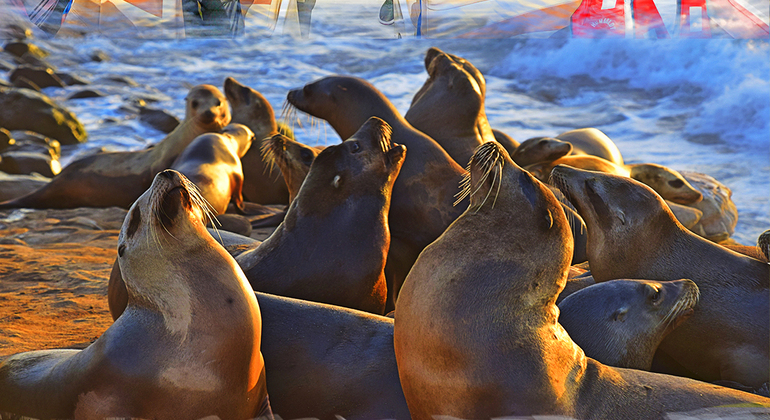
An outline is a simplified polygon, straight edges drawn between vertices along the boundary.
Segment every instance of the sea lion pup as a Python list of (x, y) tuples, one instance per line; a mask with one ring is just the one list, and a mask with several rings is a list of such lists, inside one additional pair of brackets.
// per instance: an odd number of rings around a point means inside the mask
[(663, 340), (659, 348), (699, 379), (711, 382), (719, 380), (733, 381), (756, 388), (768, 381), (770, 332), (770, 296), (768, 292), (770, 268), (767, 264), (729, 250), (692, 233), (679, 224), (661, 198), (650, 188), (634, 180), (602, 173), (586, 171), (560, 165), (553, 169), (552, 181), (575, 206), (587, 224), (589, 233), (587, 249), (591, 272), (597, 282), (620, 278), (665, 279), (690, 278), (699, 286), (700, 302), (692, 317)]
[(255, 134), (247, 127), (241, 124), (230, 124), (223, 128), (222, 133), (209, 133), (199, 136), (183, 151), (170, 168), (177, 170), (196, 185), (202, 195), (211, 206), (216, 215), (224, 214), (229, 203), (233, 202), (238, 209), (242, 211), (243, 198), (242, 194), (243, 176), (241, 158), (250, 148)]
[(751, 402), (770, 404), (768, 399), (691, 380), (629, 369), (611, 368), (586, 357), (557, 321), (560, 312), (554, 303), (566, 280), (572, 248), (569, 226), (558, 202), (546, 187), (511, 161), (504, 149), (494, 141), (479, 146), (471, 162), (470, 177), (463, 192), (471, 196), (469, 208), (442, 235), (422, 252), (409, 274), (397, 302), (394, 330), (394, 348), (403, 389), (413, 420), (432, 419), (445, 416), (466, 419), (484, 419), (507, 416), (562, 415), (585, 419), (662, 419), (667, 412), (691, 410), (702, 407)]
[(288, 92), (287, 99), (290, 104), (303, 112), (327, 121), (342, 139), (350, 138), (371, 116), (376, 116), (386, 121), (393, 129), (392, 140), (407, 147), (409, 154), (394, 187), (391, 207), (388, 220), (391, 234), (391, 241), (386, 270), (388, 277), (391, 304), (395, 301), (400, 285), (422, 249), (438, 237), (461, 212), (462, 204), (454, 205), (457, 187), (465, 172), (435, 140), (411, 126), (399, 113), (387, 98), (366, 80), (344, 76), (329, 76)]
[(257, 91), (238, 82), (233, 77), (227, 77), (224, 83), (225, 94), (232, 107), (232, 122), (245, 125), (252, 130), (257, 141), (242, 158), (244, 178), (243, 195), (246, 201), (263, 204), (289, 204), (288, 191), (278, 168), (266, 165), (263, 161), (260, 141), (279, 132), (273, 108), (264, 96)]
[(607, 160), (617, 165), (623, 166), (624, 162), (621, 153), (613, 141), (604, 133), (598, 129), (589, 127), (567, 131), (556, 136), (557, 139), (571, 143), (573, 146), (572, 155), (590, 155), (599, 157)]
[(560, 312), (559, 322), (569, 334), (571, 339), (584, 351), (587, 356), (610, 366), (650, 371), (654, 354), (660, 342), (672, 330), (691, 315), (698, 298), (698, 289), (694, 282), (686, 279), (662, 282), (620, 279), (592, 285), (573, 293), (558, 304)]
[(315, 418), (325, 420), (344, 418), (348, 420), (396, 419), (409, 419), (409, 413), (400, 384), (393, 347), (393, 319), (341, 307), (264, 294), (256, 293), (263, 321), (262, 350), (268, 375), (268, 390), (273, 411), (284, 419)]
[(682, 174), (677, 171), (664, 166), (650, 163), (618, 165), (599, 157), (586, 155), (572, 155), (560, 157), (554, 160), (544, 160), (525, 168), (531, 172), (543, 182), (547, 181), (553, 168), (560, 164), (566, 165), (581, 169), (603, 172), (632, 178), (649, 186), (666, 200), (681, 205), (695, 205), (701, 201), (703, 197), (702, 193), (687, 181)]
[(542, 162), (552, 162), (571, 153), (573, 146), (569, 143), (557, 139), (546, 137), (536, 137), (523, 141), (510, 156), (519, 166), (524, 167)]
[(170, 167), (179, 154), (199, 135), (209, 132), (218, 132), (230, 122), (230, 113), (225, 97), (216, 87), (209, 85), (199, 85), (191, 89), (186, 98), (186, 115), (184, 121), (167, 136), (152, 148), (137, 151), (101, 153), (88, 156), (73, 162), (67, 166), (45, 186), (29, 194), (7, 202), (0, 203), (0, 208), (51, 208), (106, 207), (115, 206), (127, 208), (149, 187), (157, 173)]
[(220, 418), (249, 419), (269, 412), (263, 359), (260, 353), (261, 319), (257, 301), (243, 273), (232, 258), (209, 234), (204, 227), (205, 205), (195, 186), (176, 171), (166, 170), (157, 175), (149, 190), (139, 197), (129, 211), (119, 235), (118, 246), (119, 263), (128, 288), (128, 305), (124, 313), (92, 344), (84, 350), (49, 350), (21, 353), (5, 359), (0, 366), (0, 411), (38, 418), (95, 418), (118, 417), (147, 418), (197, 418), (216, 416)]
[(468, 61), (458, 56), (446, 53), (432, 46), (425, 54), (425, 67), (429, 77), (419, 91), (415, 94), (410, 107), (404, 117), (414, 128), (423, 132), (438, 142), (459, 165), (465, 166), (478, 145), (495, 139), (485, 113), (484, 101), (485, 93), (485, 80), (482, 74)]
[(276, 134), (268, 139), (263, 140), (262, 147), (263, 159), (270, 164), (274, 164), (278, 166), (283, 177), (289, 192), (289, 201), (290, 203), (295, 199), (304, 180), (307, 175), (314, 160), (321, 150), (297, 142), (282, 134)]
[(373, 117), (352, 136), (341, 144), (328, 147), (317, 156), (295, 200), (291, 203), (284, 220), (269, 238), (253, 250), (244, 252), (236, 259), (255, 290), (313, 301), (332, 304), (379, 314), (384, 314), (387, 288), (383, 271), (390, 241), (387, 218), (393, 186), (404, 160), (406, 147), (391, 143), (391, 128), (381, 119)]

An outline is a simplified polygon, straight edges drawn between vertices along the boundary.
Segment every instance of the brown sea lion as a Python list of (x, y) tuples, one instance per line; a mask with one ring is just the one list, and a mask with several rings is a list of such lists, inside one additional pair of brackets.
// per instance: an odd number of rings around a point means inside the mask
[(230, 124), (223, 128), (222, 133), (208, 133), (197, 137), (190, 144), (178, 157), (171, 167), (184, 175), (197, 186), (202, 195), (211, 206), (216, 215), (224, 214), (229, 203), (233, 202), (237, 208), (242, 210), (243, 199), (242, 194), (243, 176), (241, 158), (250, 148), (255, 135), (247, 126), (240, 124)]
[(224, 90), (228, 100), (232, 107), (232, 122), (242, 124), (250, 128), (254, 133), (255, 142), (250, 150), (241, 158), (244, 176), (243, 195), (246, 201), (263, 204), (289, 204), (288, 191), (278, 168), (267, 165), (263, 160), (261, 152), (261, 141), (279, 132), (273, 108), (264, 96), (255, 90), (236, 81), (231, 76), (224, 81)]
[(691, 205), (702, 200), (703, 196), (701, 192), (696, 189), (678, 172), (661, 165), (648, 163), (644, 164), (632, 164), (624, 166), (629, 172), (628, 176), (641, 182), (649, 186), (658, 193), (665, 199), (681, 205)]
[(40, 188), (49, 182), (50, 182), (50, 178), (44, 177), (38, 174), (24, 175), (10, 175), (0, 171), (0, 201), (4, 201), (13, 199), (22, 196)]
[(410, 272), (397, 302), (394, 327), (394, 348), (403, 389), (413, 420), (442, 418), (483, 419), (511, 416), (560, 415), (586, 419), (662, 419), (666, 413), (728, 404), (755, 403), (770, 405), (768, 399), (691, 380), (629, 369), (611, 368), (586, 357), (557, 321), (560, 312), (554, 303), (566, 280), (572, 248), (569, 226), (558, 202), (546, 187), (511, 161), (504, 149), (495, 142), (488, 142), (479, 147), (471, 162), (470, 178), (465, 189), (470, 198), (470, 206), (440, 237), (423, 251)]
[(26, 175), (36, 173), (49, 178), (53, 177), (61, 172), (61, 166), (59, 160), (53, 157), (48, 153), (13, 151), (6, 151), (0, 155), (0, 171), (10, 174)]
[(733, 381), (756, 388), (768, 381), (770, 341), (770, 296), (768, 292), (770, 269), (768, 265), (715, 244), (692, 233), (679, 224), (661, 198), (650, 188), (634, 180), (602, 173), (585, 171), (565, 166), (557, 166), (552, 173), (552, 181), (576, 207), (588, 226), (588, 258), (592, 273), (597, 282), (620, 278), (638, 278), (658, 280), (691, 278), (700, 288), (700, 302), (692, 317), (663, 340), (659, 348), (699, 379), (711, 382), (719, 380)]
[(150, 188), (131, 207), (120, 232), (118, 246), (120, 266), (128, 288), (128, 308), (93, 344), (83, 350), (46, 350), (16, 354), (0, 362), (0, 411), (38, 418), (199, 418), (208, 417), (250, 419), (269, 412), (263, 359), (260, 353), (261, 321), (258, 303), (243, 273), (232, 258), (208, 233), (203, 224), (205, 213), (202, 199), (193, 185), (176, 171), (166, 170), (157, 175)]
[(115, 206), (127, 208), (149, 187), (156, 173), (168, 168), (193, 139), (202, 134), (209, 132), (218, 132), (230, 122), (230, 113), (225, 97), (216, 87), (209, 85), (200, 85), (191, 89), (186, 98), (186, 116), (184, 121), (171, 133), (152, 148), (130, 152), (97, 153), (75, 161), (68, 165), (49, 183), (37, 191), (7, 202), (0, 203), (0, 208), (51, 208), (106, 207)]
[(457, 163), (464, 167), (478, 145), (495, 138), (486, 116), (484, 102), (486, 85), (483, 75), (468, 61), (455, 55), (446, 53), (432, 46), (425, 54), (425, 67), (429, 77), (419, 91), (415, 94), (410, 107), (404, 117), (414, 128), (423, 132), (438, 142)]
[(607, 160), (617, 165), (623, 166), (624, 162), (621, 154), (619, 150), (612, 140), (604, 133), (598, 129), (589, 127), (567, 131), (556, 136), (556, 138), (563, 141), (570, 142), (573, 146), (572, 155), (590, 155), (599, 157)]
[(620, 279), (595, 284), (582, 289), (570, 295), (559, 303), (559, 322), (569, 334), (571, 339), (584, 351), (587, 356), (609, 366), (638, 369), (649, 371), (652, 365), (654, 353), (664, 337), (691, 315), (698, 298), (698, 287), (690, 280), (682, 280), (662, 282), (639, 280)]
[(760, 250), (767, 260), (770, 260), (770, 230), (766, 230), (759, 236), (757, 242), (757, 246)]
[(526, 167), (532, 165), (542, 162), (552, 162), (571, 153), (573, 146), (569, 143), (557, 139), (546, 137), (537, 137), (526, 140), (519, 145), (511, 155), (512, 160), (522, 167)]
[(393, 347), (393, 319), (335, 306), (257, 293), (263, 322), (262, 349), (268, 374), (268, 390), (273, 411), (285, 419), (313, 418), (327, 420), (343, 418), (348, 420), (409, 419), (409, 414), (400, 384)]
[[(346, 76), (333, 76), (320, 79), (299, 89), (290, 91), (287, 97), (288, 102), (299, 110), (327, 121), (343, 139), (349, 137), (372, 115), (382, 118), (393, 127), (393, 141), (405, 145), (410, 152), (394, 187), (392, 203), (388, 221), (391, 233), (391, 242), (386, 271), (389, 283), (390, 305), (394, 303), (403, 280), (422, 249), (438, 237), (461, 212), (465, 204), (465, 199), (456, 200), (457, 187), (466, 173), (433, 139), (410, 125), (398, 112), (388, 99), (372, 85), (362, 79)], [(586, 232), (578, 214), (574, 213), (570, 220), (573, 225), (573, 234), (580, 240), (584, 241)], [(565, 212), (572, 212), (565, 206)]]
[(378, 118), (371, 118), (361, 129), (341, 144), (328, 147), (317, 156), (296, 198), (289, 207), (284, 220), (269, 238), (253, 250), (244, 252), (236, 258), (255, 290), (383, 314), (387, 295), (387, 287), (383, 271), (390, 242), (390, 236), (387, 219), (393, 185), (403, 163), (406, 151), (404, 146), (391, 143), (391, 131), (387, 123)]
[(465, 172), (446, 152), (443, 148), (430, 137), (412, 127), (398, 112), (388, 99), (371, 84), (362, 79), (344, 76), (332, 76), (321, 79), (289, 92), (287, 101), (299, 110), (327, 121), (343, 140), (348, 138), (372, 116), (376, 116), (386, 121), (393, 128), (392, 141), (407, 147), (409, 153), (394, 187), (391, 207), (388, 219), (391, 235), (391, 241), (387, 267), (390, 295), (393, 302), (403, 280), (422, 249), (438, 237), (461, 212), (462, 202), (458, 207), (454, 206), (457, 187)]
[(321, 151), (317, 148), (304, 145), (282, 134), (276, 134), (271, 137), (263, 141), (262, 148), (263, 157), (267, 162), (278, 166), (283, 177), (289, 192), (289, 203), (295, 199), (304, 180), (308, 173), (315, 158)]
[(507, 134), (497, 129), (492, 128), (492, 131), (496, 141), (502, 145), (511, 156), (517, 147), (521, 144), (520, 143)]

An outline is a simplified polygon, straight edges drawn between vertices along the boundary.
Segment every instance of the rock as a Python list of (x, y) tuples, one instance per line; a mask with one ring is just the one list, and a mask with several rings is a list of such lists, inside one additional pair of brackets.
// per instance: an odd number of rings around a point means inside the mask
[(109, 61), (110, 59), (108, 55), (102, 51), (98, 50), (95, 51), (90, 54), (90, 60), (96, 62), (100, 62)]
[(13, 83), (13, 87), (32, 90), (36, 92), (41, 92), (40, 87), (36, 85), (36, 84), (25, 77), (21, 76), (16, 78), (16, 79)]
[(116, 75), (111, 76), (107, 76), (100, 79), (102, 81), (108, 83), (123, 85), (131, 87), (139, 87), (139, 84), (132, 79), (126, 76)]
[(46, 57), (50, 54), (33, 44), (21, 41), (16, 42), (10, 42), (5, 45), (3, 49), (7, 52), (19, 58), (23, 58), (25, 54), (29, 54), (29, 56), (41, 59)]
[(732, 191), (727, 187), (712, 177), (701, 173), (686, 171), (680, 171), (681, 175), (696, 189), (703, 193), (703, 198), (700, 202), (688, 205), (703, 212), (699, 222), (689, 229), (703, 237), (715, 242), (721, 242), (726, 240), (733, 234), (738, 218), (737, 208), (731, 199)]
[(57, 72), (55, 74), (59, 79), (63, 81), (65, 85), (69, 86), (82, 85), (87, 85), (91, 83), (77, 76), (71, 75), (67, 73)]
[(31, 130), (56, 140), (65, 145), (87, 141), (87, 134), (85, 129), (72, 112), (54, 102), (45, 95), (28, 89), (8, 88), (0, 88), (0, 126), (4, 127), (9, 130)]
[(2, 31), (0, 31), (0, 38), (4, 39), (23, 40), (27, 39), (31, 39), (33, 36), (32, 30), (30, 28), (18, 23), (11, 23), (2, 28)]
[(9, 131), (3, 128), (0, 128), (0, 152), (2, 152), (15, 143), (15, 139), (14, 139)]
[(1, 59), (0, 60), (0, 71), (10, 71), (14, 69), (15, 67), (15, 65), (5, 60)]
[(10, 174), (0, 171), (0, 202), (16, 198), (32, 192), (40, 188), (49, 182), (51, 179), (38, 174), (23, 175), (15, 174)]
[(41, 88), (52, 87), (65, 87), (65, 83), (50, 68), (36, 67), (25, 65), (21, 65), (11, 72), (10, 76), (10, 80), (13, 84), (18, 78), (23, 77), (34, 83), (37, 86)]
[(0, 155), (0, 170), (9, 174), (27, 174), (37, 173), (46, 177), (53, 177), (61, 171), (61, 166), (58, 160), (46, 153), (26, 152), (5, 152)]
[(14, 86), (1, 79), (0, 80), (0, 87), (6, 87), (4, 88), (12, 87)]
[(87, 89), (83, 89), (72, 94), (67, 98), (68, 100), (89, 98), (102, 97), (106, 96), (105, 94), (97, 90)]
[(147, 108), (140, 108), (139, 113), (139, 120), (144, 123), (164, 133), (169, 133), (175, 129), (180, 123), (179, 119), (163, 110)]
[(10, 151), (20, 151), (29, 152), (48, 153), (54, 158), (59, 159), (61, 155), (61, 147), (58, 141), (31, 131), (15, 130), (9, 133), (15, 140), (15, 144), (8, 149)]

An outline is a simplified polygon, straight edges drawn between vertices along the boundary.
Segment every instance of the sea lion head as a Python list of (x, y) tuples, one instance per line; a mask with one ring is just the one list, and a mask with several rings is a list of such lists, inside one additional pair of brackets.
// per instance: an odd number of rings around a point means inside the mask
[(570, 337), (585, 351), (586, 355), (611, 366), (650, 370), (653, 356), (663, 338), (692, 314), (699, 298), (699, 290), (695, 283), (688, 279), (660, 282), (648, 280), (636, 280), (622, 279), (598, 283), (570, 295), (558, 305), (561, 312), (559, 321), (569, 333)]
[[(461, 217), (465, 218), (497, 212), (493, 217), (484, 217), (486, 229), (505, 231), (516, 225), (516, 234), (512, 244), (506, 245), (521, 250), (515, 256), (517, 264), (536, 274), (518, 277), (519, 281), (528, 283), (520, 285), (540, 301), (554, 303), (558, 294), (564, 286), (574, 247), (569, 224), (559, 202), (549, 188), (513, 162), (504, 148), (498, 142), (487, 142), (478, 147), (468, 165), (468, 174), (462, 182), (458, 201), (470, 195), (470, 205)], [(502, 224), (498, 229), (494, 228), (496, 223)], [(549, 264), (541, 264), (547, 259)]]
[(614, 260), (613, 266), (645, 263), (641, 259), (628, 261), (635, 254), (624, 251), (628, 249), (651, 247), (650, 243), (658, 244), (677, 228), (684, 230), (662, 198), (648, 186), (627, 177), (573, 168), (565, 165), (557, 165), (551, 172), (551, 183), (558, 188), (575, 207), (587, 225), (588, 233), (587, 254), (592, 266), (592, 272), (598, 275), (596, 262)]
[(277, 132), (278, 130), (273, 108), (263, 95), (257, 91), (245, 85), (241, 84), (232, 77), (227, 77), (224, 83), (224, 88), (226, 97), (232, 108), (232, 122), (239, 123), (248, 126), (254, 133), (256, 138), (261, 139), (265, 138)]
[(316, 156), (295, 200), (292, 204), (301, 208), (312, 207), (316, 213), (322, 214), (339, 205), (349, 195), (383, 194), (388, 197), (405, 158), (406, 147), (391, 142), (391, 127), (384, 121), (376, 117), (371, 117), (354, 135), (340, 144), (327, 147)]
[(251, 129), (247, 126), (242, 124), (232, 123), (223, 128), (221, 134), (232, 139), (237, 147), (235, 149), (238, 157), (241, 158), (244, 156), (251, 146), (255, 136)]
[(517, 147), (512, 157), (513, 161), (523, 167), (536, 164), (542, 162), (550, 162), (558, 159), (571, 153), (573, 149), (572, 144), (555, 138), (545, 137), (535, 137), (524, 141)]
[[(430, 48), (426, 54), (425, 66), (429, 77), (414, 97), (405, 118), (418, 129), (424, 125), (439, 128), (447, 125), (472, 126), (479, 114), (483, 112), (485, 89), (485, 81), (480, 72), (469, 62), (459, 57), (444, 52), (436, 48)], [(442, 118), (441, 122), (432, 120), (437, 118)], [(455, 108), (457, 112), (450, 112)]]
[(390, 112), (396, 113), (386, 97), (367, 81), (359, 78), (347, 76), (328, 76), (307, 84), (302, 88), (291, 90), (287, 95), (288, 105), (310, 115), (327, 121), (343, 139), (350, 137), (357, 131), (370, 116), (377, 115), (385, 118), (383, 112), (387, 112), (386, 108), (390, 108)]
[(155, 302), (158, 297), (174, 296), (163, 288), (168, 286), (158, 280), (162, 273), (184, 272), (184, 268), (170, 269), (168, 265), (175, 267), (181, 264), (203, 246), (210, 246), (210, 237), (204, 225), (204, 218), (211, 217), (209, 207), (192, 182), (175, 170), (167, 169), (156, 175), (150, 188), (135, 201), (128, 212), (119, 234), (118, 243), (118, 260), (129, 295), (129, 301)]
[(312, 164), (319, 152), (317, 149), (301, 144), (282, 134), (276, 134), (262, 141), (262, 148), (263, 159), (271, 165), (277, 165), (280, 169), (288, 188), (290, 197), (289, 198), (290, 202), (294, 200), (303, 182), (309, 171)]
[(208, 131), (218, 132), (230, 122), (231, 116), (226, 97), (215, 86), (204, 84), (193, 87), (188, 94), (186, 98), (186, 121), (193, 121), (201, 127)]
[(686, 205), (696, 203), (703, 199), (702, 193), (696, 189), (678, 172), (667, 167), (655, 164), (639, 164), (635, 165), (631, 165), (629, 176), (649, 186), (661, 195), (664, 199), (669, 200), (678, 204)]

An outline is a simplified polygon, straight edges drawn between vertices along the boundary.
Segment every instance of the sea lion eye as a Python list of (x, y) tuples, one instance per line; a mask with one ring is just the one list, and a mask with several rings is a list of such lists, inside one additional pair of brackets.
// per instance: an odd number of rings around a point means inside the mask
[(124, 254), (126, 247), (126, 245), (125, 244), (121, 244), (118, 249), (118, 253), (119, 257), (122, 257)]
[(221, 106), (222, 103), (221, 100), (217, 100), (215, 104), (215, 107), (217, 107)]
[(672, 187), (676, 188), (680, 188), (684, 186), (684, 182), (681, 180), (676, 179), (678, 180), (673, 180), (668, 182), (668, 184)]
[(191, 104), (191, 106), (194, 110), (195, 109), (199, 106), (199, 102), (197, 100), (193, 100)]
[(360, 151), (360, 144), (357, 142), (351, 142), (351, 151), (352, 153), (356, 153)]

